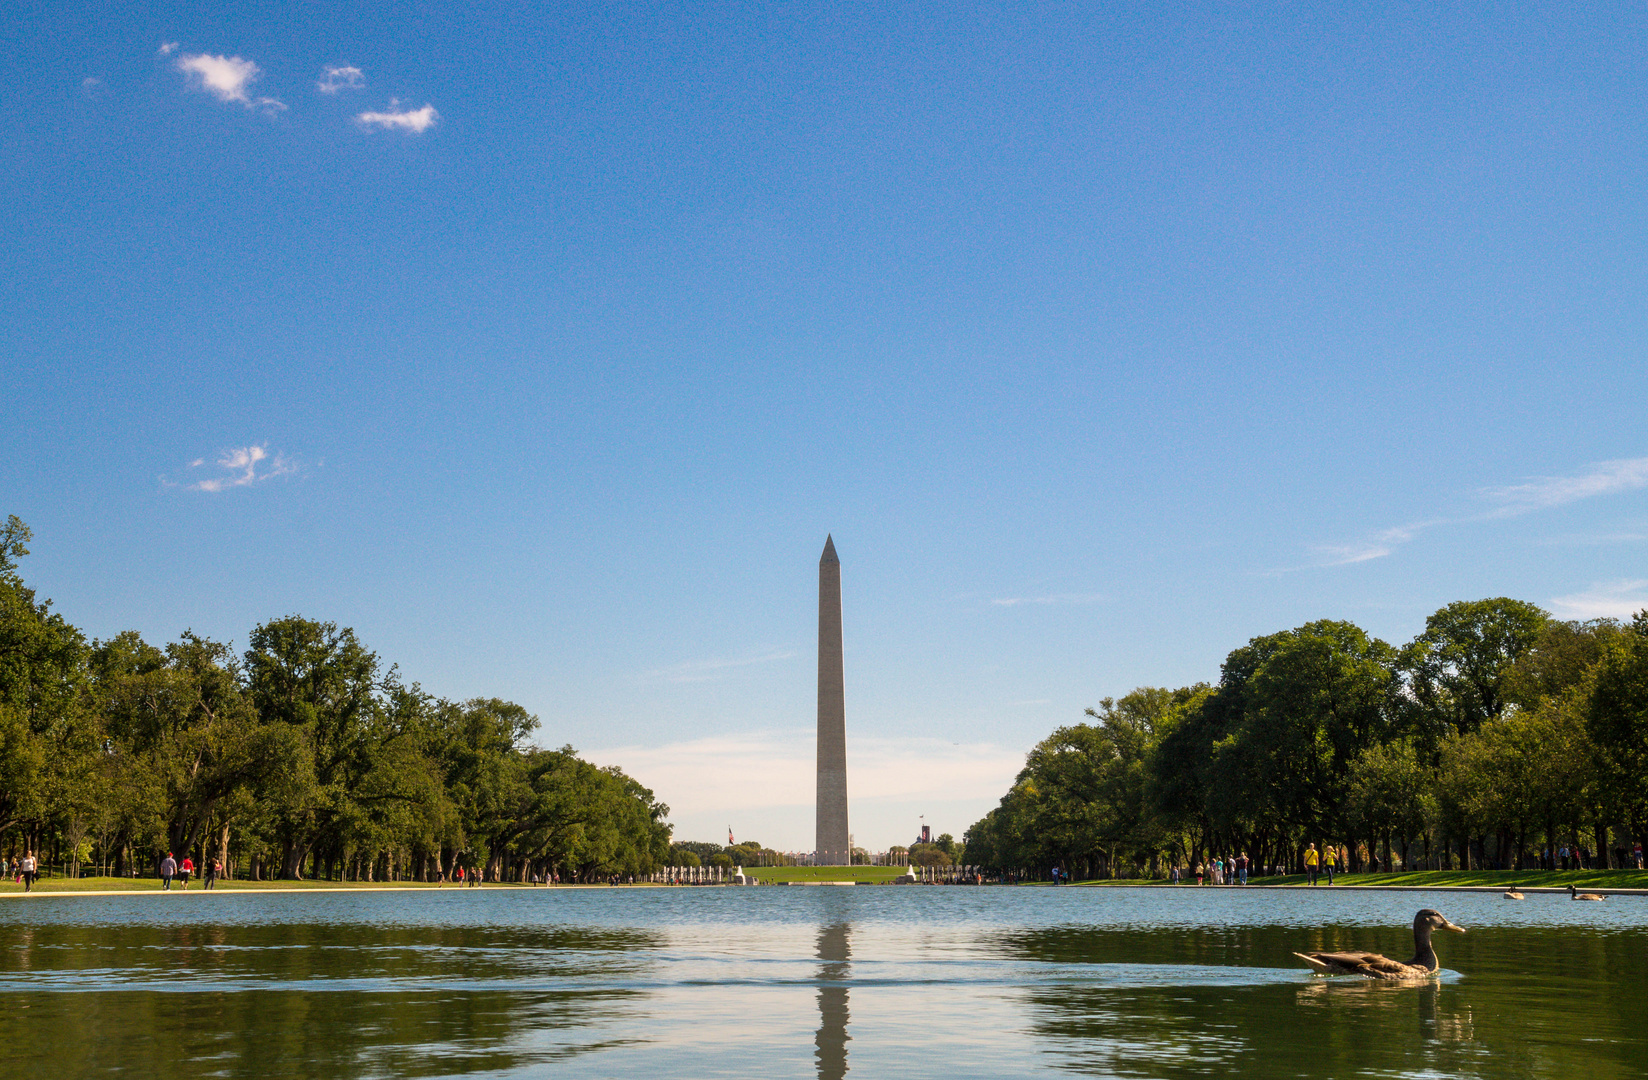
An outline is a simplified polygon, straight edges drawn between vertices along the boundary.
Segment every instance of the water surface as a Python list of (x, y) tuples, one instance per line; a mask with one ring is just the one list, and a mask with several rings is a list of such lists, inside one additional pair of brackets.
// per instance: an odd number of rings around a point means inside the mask
[[(1648, 1073), (1648, 898), (1617, 897), (1597, 905), (1538, 895), (1518, 904), (1493, 895), (1211, 889), (855, 888), (492, 890), (209, 895), (198, 892), (0, 902), (0, 1041), (21, 1076), (176, 1072), (225, 1077), (582, 1076), (918, 1076), (1067, 1074), (1124, 1077), (1640, 1077)], [(1437, 937), (1445, 974), (1422, 986), (1313, 977), (1291, 952), (1359, 948), (1409, 956), (1413, 912), (1435, 906), (1471, 932)]]

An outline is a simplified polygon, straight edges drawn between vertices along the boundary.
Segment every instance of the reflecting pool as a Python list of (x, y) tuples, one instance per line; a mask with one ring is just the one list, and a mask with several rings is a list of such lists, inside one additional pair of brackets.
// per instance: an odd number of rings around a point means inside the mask
[[(233, 1077), (574, 1076), (916, 1076), (1068, 1074), (1125, 1077), (1643, 1077), (1648, 1071), (1648, 898), (1616, 897), (1597, 905), (1537, 894), (1518, 904), (1489, 894), (1181, 889), (769, 888), (462, 890), (273, 894), (179, 893), (0, 901), (0, 1042), (18, 1075), (168, 1074)], [(1314, 977), (1291, 953), (1366, 948), (1407, 958), (1415, 909), (1435, 906), (1470, 932), (1438, 938), (1444, 975), (1419, 986)]]

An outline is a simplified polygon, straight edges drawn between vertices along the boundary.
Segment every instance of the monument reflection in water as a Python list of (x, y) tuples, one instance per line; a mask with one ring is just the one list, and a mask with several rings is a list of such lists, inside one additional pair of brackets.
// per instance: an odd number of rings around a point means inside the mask
[(818, 1080), (839, 1080), (847, 1073), (849, 1006), (849, 988), (843, 984), (850, 976), (850, 951), (849, 926), (845, 923), (831, 923), (820, 927), (817, 940), (817, 954), (820, 964), (818, 976), (820, 984), (817, 993), (820, 1024), (814, 1041)]

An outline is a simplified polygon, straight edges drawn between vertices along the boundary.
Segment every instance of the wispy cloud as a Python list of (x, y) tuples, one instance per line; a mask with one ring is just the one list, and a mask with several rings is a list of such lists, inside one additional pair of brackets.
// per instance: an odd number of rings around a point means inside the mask
[(1535, 478), (1522, 484), (1486, 489), (1481, 495), (1498, 505), (1490, 514), (1494, 517), (1509, 517), (1599, 496), (1648, 487), (1648, 457), (1600, 462), (1587, 467), (1585, 471), (1575, 476)]
[(180, 44), (175, 42), (164, 42), (157, 48), (158, 55), (165, 56), (169, 55), (178, 50)]
[(322, 93), (335, 95), (341, 91), (362, 89), (365, 85), (364, 74), (360, 68), (352, 66), (329, 66), (324, 67), (322, 77), (317, 84), (317, 89)]
[(1596, 584), (1587, 591), (1554, 598), (1550, 601), (1553, 612), (1562, 618), (1577, 619), (1613, 618), (1629, 619), (1637, 612), (1648, 608), (1648, 579), (1629, 579)]
[[(1441, 526), (1506, 519), (1583, 500), (1648, 487), (1648, 457), (1597, 462), (1574, 476), (1538, 477), (1520, 484), (1483, 489), (1477, 494), (1492, 505), (1487, 511), (1438, 518), (1383, 530), (1366, 539), (1344, 543), (1317, 545), (1309, 549), (1313, 557), (1307, 564), (1269, 572), (1275, 573), (1358, 564), (1385, 557), (1426, 530)], [(1622, 542), (1637, 538), (1632, 535), (1620, 534), (1603, 542)]]
[(367, 127), (375, 127), (386, 130), (400, 130), (419, 135), (435, 124), (439, 115), (433, 107), (427, 104), (416, 110), (397, 110), (398, 102), (392, 102), (389, 111), (377, 112), (365, 112), (358, 114), (357, 121)]
[[(215, 475), (183, 484), (164, 481), (169, 486), (182, 486), (192, 490), (215, 493), (238, 487), (244, 487), (297, 471), (297, 464), (280, 453), (269, 451), (266, 445), (253, 445), (223, 451), (214, 463), (219, 472)], [(199, 469), (208, 465), (203, 457), (189, 462), (188, 469)]]
[(990, 603), (995, 606), (1010, 607), (1026, 605), (1084, 605), (1102, 602), (1105, 598), (1103, 594), (1091, 593), (1063, 593), (1037, 596), (994, 598)]
[(1365, 540), (1341, 544), (1311, 546), (1312, 561), (1308, 564), (1308, 568), (1324, 568), (1356, 564), (1388, 556), (1399, 546), (1409, 541), (1421, 531), (1442, 523), (1441, 521), (1426, 521), (1384, 530)]
[(260, 76), (261, 70), (254, 62), (235, 56), (200, 54), (183, 54), (176, 62), (176, 67), (185, 74), (191, 86), (211, 94), (225, 103), (238, 103), (247, 107), (271, 111), (282, 111), (287, 106), (273, 97), (251, 97), (248, 89)]
[(1535, 542), (1540, 546), (1554, 546), (1585, 547), (1640, 543), (1648, 540), (1648, 531), (1635, 530), (1590, 534), (1568, 534), (1546, 538)]
[(687, 662), (647, 672), (646, 678), (661, 679), (673, 683), (686, 683), (710, 681), (728, 670), (781, 661), (795, 658), (799, 654), (794, 650), (772, 650), (739, 657), (710, 659)]

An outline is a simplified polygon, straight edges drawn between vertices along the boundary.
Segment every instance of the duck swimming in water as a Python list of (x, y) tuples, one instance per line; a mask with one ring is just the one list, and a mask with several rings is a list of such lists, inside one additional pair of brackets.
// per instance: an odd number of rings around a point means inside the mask
[(1428, 978), (1437, 972), (1440, 964), (1431, 943), (1432, 930), (1443, 929), (1464, 933), (1464, 928), (1454, 924), (1434, 909), (1422, 909), (1416, 914), (1413, 927), (1416, 954), (1410, 961), (1403, 963), (1379, 954), (1362, 952), (1296, 954), (1318, 973), (1326, 975), (1359, 975), (1369, 978), (1389, 980), (1408, 980)]
[(1573, 885), (1568, 885), (1571, 900), (1582, 901), (1605, 901), (1606, 895), (1591, 893), (1578, 893)]
[(1517, 900), (1521, 900), (1525, 899), (1524, 894), (1518, 891), (1516, 884), (1514, 882), (1511, 888), (1503, 894), (1504, 899)]

